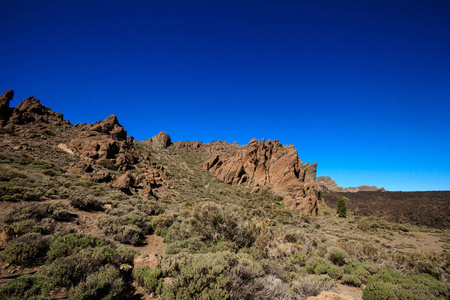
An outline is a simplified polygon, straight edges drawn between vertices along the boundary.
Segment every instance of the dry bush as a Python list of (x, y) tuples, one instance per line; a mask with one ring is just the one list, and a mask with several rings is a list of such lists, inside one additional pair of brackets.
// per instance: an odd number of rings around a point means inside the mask
[(325, 275), (319, 275), (321, 276), (313, 275), (306, 275), (308, 276), (301, 277), (296, 280), (292, 282), (292, 287), (296, 295), (295, 296), (296, 299), (306, 299), (307, 297), (319, 295), (322, 291), (329, 291), (336, 292), (338, 291), (336, 287), (336, 282), (329, 277)]

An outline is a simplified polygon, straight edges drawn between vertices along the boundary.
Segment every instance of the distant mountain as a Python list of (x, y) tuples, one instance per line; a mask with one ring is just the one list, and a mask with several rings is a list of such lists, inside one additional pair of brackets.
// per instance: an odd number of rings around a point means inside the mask
[(338, 186), (332, 178), (328, 176), (320, 176), (315, 179), (316, 187), (318, 189), (324, 190), (332, 192), (350, 192), (371, 191), (385, 191), (384, 187), (379, 188), (375, 186), (370, 186), (364, 185), (357, 187), (351, 187), (345, 188)]

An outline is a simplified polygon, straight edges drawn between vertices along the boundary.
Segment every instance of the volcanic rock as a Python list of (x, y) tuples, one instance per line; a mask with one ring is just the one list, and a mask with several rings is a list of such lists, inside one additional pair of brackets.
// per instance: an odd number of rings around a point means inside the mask
[(109, 182), (113, 179), (110, 171), (103, 169), (98, 169), (90, 164), (84, 161), (80, 161), (74, 164), (73, 164), (68, 168), (68, 172), (86, 179), (91, 181), (100, 183), (103, 182)]
[(200, 141), (183, 141), (179, 142), (175, 142), (174, 145), (177, 149), (191, 150), (195, 150), (199, 149), (202, 145), (203, 143)]
[(8, 90), (8, 91), (1, 95), (0, 96), (0, 126), (4, 126), (8, 120), (12, 112), (12, 109), (10, 109), (9, 104), (10, 104), (10, 100), (12, 100), (14, 95), (14, 91), (12, 90)]
[(83, 159), (88, 162), (93, 162), (102, 163), (108, 166), (109, 160), (119, 170), (126, 170), (131, 169), (134, 163), (133, 148), (133, 137), (128, 137), (125, 129), (119, 123), (115, 115), (111, 115), (103, 121), (99, 121), (93, 124), (78, 124), (77, 127), (81, 131), (77, 138), (70, 141), (67, 145), (74, 153), (79, 155)]
[(319, 189), (332, 192), (350, 192), (371, 191), (384, 191), (386, 190), (382, 187), (383, 188), (378, 188), (375, 186), (369, 186), (365, 185), (357, 187), (352, 187), (344, 188), (337, 185), (333, 179), (332, 179), (328, 176), (321, 176), (316, 178), (315, 182), (316, 184), (316, 188)]
[(273, 188), (274, 192), (284, 197), (284, 202), (288, 207), (296, 209), (306, 213), (317, 214), (318, 208), (317, 197), (314, 190), (314, 183), (317, 163), (311, 165), (302, 163), (298, 156), (297, 152), (292, 145), (287, 145), (283, 146), (278, 140), (270, 141), (252, 139), (247, 146), (241, 148), (232, 156), (222, 158), (220, 154), (214, 155), (211, 159), (204, 163), (204, 169), (214, 174), (226, 183), (232, 185), (246, 185), (251, 187), (260, 186), (268, 186)]
[(170, 136), (166, 133), (165, 132), (161, 132), (148, 140), (148, 142), (153, 148), (158, 149), (165, 149), (171, 145), (172, 144)]
[(10, 108), (9, 105), (14, 95), (13, 90), (10, 90), (0, 96), (0, 125), (4, 126), (7, 122), (10, 125), (21, 125), (36, 122), (51, 123), (56, 125), (69, 124), (71, 123), (67, 120), (63, 120), (63, 114), (61, 113), (54, 112), (49, 108), (40, 104), (40, 100), (31, 96), (24, 100), (15, 108)]
[(120, 190), (125, 193), (131, 195), (138, 195), (147, 197), (153, 194), (153, 190), (162, 186), (168, 188), (172, 188), (172, 182), (165, 170), (163, 166), (155, 164), (151, 164), (149, 168), (145, 169), (141, 169), (137, 172), (127, 171), (124, 175), (120, 176), (117, 180), (112, 186), (113, 187)]

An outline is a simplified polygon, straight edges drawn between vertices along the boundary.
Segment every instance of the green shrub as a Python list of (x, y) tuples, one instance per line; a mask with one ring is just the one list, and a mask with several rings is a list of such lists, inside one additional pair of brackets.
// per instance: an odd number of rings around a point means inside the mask
[(336, 265), (341, 266), (345, 263), (345, 260), (347, 256), (347, 252), (340, 248), (334, 247), (332, 248), (331, 248), (328, 254), (331, 262)]
[(55, 220), (60, 221), (69, 221), (73, 219), (77, 215), (70, 213), (70, 212), (68, 208), (65, 204), (58, 202), (54, 202), (50, 204), (49, 203), (47, 210)]
[(327, 275), (334, 279), (339, 279), (343, 276), (344, 272), (343, 268), (334, 265), (330, 265), (327, 270)]
[(172, 215), (161, 214), (156, 217), (152, 219), (152, 226), (155, 233), (160, 236), (164, 237), (167, 233), (170, 226), (174, 223), (175, 219)]
[(56, 238), (54, 242), (50, 244), (50, 249), (48, 255), (50, 261), (54, 260), (58, 258), (69, 256), (80, 251), (80, 250), (88, 248), (93, 248), (103, 246), (107, 243), (103, 240), (98, 238), (90, 235), (74, 234), (69, 234), (64, 236)]
[(341, 280), (342, 284), (350, 285), (353, 286), (357, 287), (361, 286), (362, 283), (360, 279), (358, 279), (358, 277), (354, 275), (344, 274)]
[(313, 258), (307, 261), (306, 264), (306, 271), (310, 274), (318, 274), (316, 275), (322, 274), (326, 274), (329, 266), (330, 266), (330, 264), (326, 259), (319, 257), (313, 257)]
[(24, 235), (7, 244), (2, 254), (5, 260), (9, 263), (20, 265), (31, 265), (36, 262), (36, 259), (42, 257), (48, 252), (49, 246), (52, 241), (52, 237), (48, 236), (43, 236), (38, 233), (31, 233)]
[(98, 211), (103, 210), (102, 204), (103, 205), (102, 201), (92, 196), (88, 195), (89, 196), (73, 196), (70, 201), (70, 204), (76, 208), (86, 211)]
[(59, 258), (45, 266), (39, 271), (40, 274), (48, 278), (48, 282), (52, 286), (69, 287), (75, 285), (84, 280), (88, 275), (97, 271), (100, 267), (114, 262), (115, 254), (115, 248), (111, 245), (102, 246), (93, 248), (86, 248), (79, 251), (68, 256), (62, 257)]
[(394, 285), (390, 283), (380, 282), (372, 282), (368, 284), (364, 290), (363, 295), (363, 299), (366, 300), (373, 300), (386, 299), (393, 300), (398, 299), (397, 294), (396, 296), (395, 289), (396, 289)]
[(127, 224), (127, 219), (123, 217), (108, 216), (100, 219), (98, 226), (104, 231), (106, 235), (111, 236), (115, 240), (124, 243), (135, 245), (137, 245), (143, 242), (148, 229), (144, 230), (133, 224)]
[(98, 299), (118, 299), (119, 296), (124, 293), (126, 289), (126, 285), (121, 277), (118, 269), (110, 265), (101, 267), (98, 271), (88, 275), (85, 280), (81, 281), (77, 286), (73, 287), (69, 290), (69, 299), (79, 300)]
[(347, 215), (347, 210), (344, 198), (340, 197), (339, 198), (337, 202), (337, 206), (336, 207), (338, 216), (341, 217), (345, 218)]
[(13, 280), (0, 288), (0, 299), (12, 299), (16, 300), (29, 299), (50, 299), (49, 289), (45, 278), (41, 276), (31, 275), (23, 275)]
[(97, 164), (107, 169), (112, 170), (117, 170), (117, 168), (112, 160), (108, 159), (102, 159), (97, 162)]
[(162, 276), (162, 272), (160, 268), (152, 269), (150, 269), (147, 265), (146, 267), (140, 268), (135, 268), (133, 271), (133, 278), (137, 281), (140, 286), (144, 288), (147, 292), (151, 293), (156, 292), (157, 289), (160, 284), (160, 279)]
[(161, 268), (165, 277), (173, 277), (172, 283), (163, 285), (161, 292), (161, 299), (214, 299), (237, 298), (245, 299), (245, 293), (249, 291), (255, 295), (264, 290), (264, 279), (261, 277), (264, 273), (260, 265), (254, 261), (250, 256), (242, 253), (238, 254), (227, 252), (220, 252), (216, 253), (195, 254), (181, 253), (170, 257), (162, 262)]

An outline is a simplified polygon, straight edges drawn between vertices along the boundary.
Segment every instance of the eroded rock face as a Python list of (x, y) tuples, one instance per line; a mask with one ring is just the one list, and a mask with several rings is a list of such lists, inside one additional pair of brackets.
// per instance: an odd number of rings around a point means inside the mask
[(113, 167), (119, 170), (128, 170), (132, 168), (134, 163), (133, 148), (133, 137), (128, 137), (125, 129), (119, 123), (115, 115), (111, 115), (103, 121), (99, 121), (93, 124), (80, 124), (76, 125), (81, 131), (77, 138), (70, 141), (67, 145), (67, 147), (86, 161), (90, 163), (99, 163), (107, 167)]
[(203, 168), (215, 174), (218, 178), (231, 185), (246, 185), (254, 187), (259, 186), (268, 186), (273, 188), (274, 192), (283, 196), (285, 204), (289, 207), (310, 214), (317, 214), (318, 208), (317, 198), (315, 194), (314, 185), (317, 164), (303, 164), (299, 158), (297, 152), (292, 145), (284, 146), (277, 140), (264, 142), (265, 140), (259, 141), (253, 138), (248, 145), (240, 148), (235, 155), (228, 157), (221, 157), (224, 155), (218, 154), (214, 155), (209, 161), (205, 162)]
[(10, 90), (0, 96), (0, 126), (11, 125), (22, 125), (35, 122), (53, 123), (54, 125), (70, 124), (69, 121), (63, 119), (63, 114), (61, 113), (54, 112), (49, 108), (41, 104), (40, 105), (40, 100), (31, 96), (21, 102), (17, 107), (13, 108), (9, 107), (10, 102), (13, 98), (14, 94), (13, 90)]

